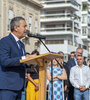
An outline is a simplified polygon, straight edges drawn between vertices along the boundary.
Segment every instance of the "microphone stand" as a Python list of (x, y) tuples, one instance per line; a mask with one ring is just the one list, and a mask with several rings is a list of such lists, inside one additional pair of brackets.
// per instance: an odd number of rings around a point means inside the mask
[(41, 39), (39, 39), (40, 41), (45, 47), (49, 52), (51, 52), (45, 44)]
[[(47, 52), (54, 53), (56, 52), (51, 52), (42, 40), (39, 38), (40, 42), (45, 46), (45, 48), (49, 51)], [(59, 63), (57, 59), (55, 59), (61, 68), (63, 68), (63, 66)]]
[[(51, 59), (51, 100), (53, 100), (53, 61)], [(45, 47), (49, 52), (51, 52), (45, 44), (41, 39), (39, 39), (40, 41)]]
[[(51, 59), (51, 92), (52, 90), (51, 95), (51, 100), (53, 100), (53, 61)], [(39, 38), (40, 41), (45, 47), (49, 52), (53, 53), (55, 52), (51, 52), (42, 40)], [(55, 59), (60, 66), (61, 67), (62, 67), (58, 61), (59, 60)]]

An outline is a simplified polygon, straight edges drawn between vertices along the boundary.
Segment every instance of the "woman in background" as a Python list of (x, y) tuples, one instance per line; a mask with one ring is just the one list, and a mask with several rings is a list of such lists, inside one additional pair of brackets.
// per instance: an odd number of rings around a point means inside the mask
[[(62, 89), (63, 91), (62, 86), (62, 80), (66, 80), (67, 78), (66, 72), (65, 71), (63, 67), (61, 70), (60, 66), (59, 68), (57, 62), (54, 58), (53, 60), (53, 100), (63, 100), (63, 93)], [(51, 86), (52, 86), (51, 83), (51, 67), (49, 67), (51, 66), (47, 67), (47, 78), (49, 81), (49, 100), (51, 100), (51, 94), (52, 93), (51, 89), (52, 91)]]
[[(38, 65), (32, 65), (31, 63), (29, 70), (28, 68), (28, 72), (26, 76), (27, 76), (28, 80), (28, 82), (26, 90), (26, 100), (38, 100), (39, 90), (39, 69)], [(39, 52), (35, 49), (31, 54), (31, 55), (35, 55), (35, 56), (39, 55)]]

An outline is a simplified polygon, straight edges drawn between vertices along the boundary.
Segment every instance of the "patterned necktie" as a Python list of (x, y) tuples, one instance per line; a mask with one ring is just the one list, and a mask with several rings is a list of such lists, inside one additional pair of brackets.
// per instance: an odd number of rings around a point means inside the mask
[(23, 55), (23, 48), (22, 43), (19, 39), (17, 42), (19, 45), (19, 47), (20, 51), (22, 57)]

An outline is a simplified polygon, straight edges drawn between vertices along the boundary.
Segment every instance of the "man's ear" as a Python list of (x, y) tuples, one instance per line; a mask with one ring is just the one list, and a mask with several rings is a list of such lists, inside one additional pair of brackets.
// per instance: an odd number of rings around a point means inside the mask
[(19, 27), (15, 26), (14, 27), (14, 31), (16, 31), (17, 33), (17, 28)]

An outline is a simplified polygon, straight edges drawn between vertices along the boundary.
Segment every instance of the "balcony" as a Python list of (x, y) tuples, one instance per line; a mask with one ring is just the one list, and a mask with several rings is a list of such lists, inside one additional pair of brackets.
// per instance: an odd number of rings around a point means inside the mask
[(29, 2), (36, 5), (41, 8), (44, 7), (40, 4), (40, 0), (26, 0)]
[(82, 36), (82, 40), (85, 41), (90, 42), (90, 38), (87, 36)]
[(79, 9), (80, 8), (70, 3), (63, 3), (61, 4), (53, 4), (49, 5), (51, 4), (48, 5), (44, 4), (43, 7), (44, 5), (43, 9), (47, 9), (48, 10), (53, 9), (57, 9), (58, 11), (59, 8), (66, 9), (71, 9), (73, 11), (78, 11)]
[(59, 16), (66, 17), (64, 16), (68, 16), (72, 13), (64, 13), (56, 12), (50, 13), (50, 11), (47, 15), (47, 13), (43, 14), (41, 14), (41, 18), (45, 17), (56, 16), (56, 17)]
[(70, 21), (70, 18), (66, 17), (51, 17), (47, 18), (44, 18), (39, 21), (46, 23), (49, 22), (61, 22)]
[(90, 4), (90, 0), (82, 0), (82, 3)]
[(85, 41), (90, 41), (90, 28), (88, 27), (83, 27), (82, 30), (82, 39)]
[[(69, 16), (63, 15), (58, 15), (60, 16), (53, 15), (55, 16), (43, 17), (45, 16), (41, 17), (40, 22), (43, 23), (50, 23), (54, 22), (55, 23), (60, 22), (64, 22), (62, 23), (67, 22), (72, 22), (71, 18)], [(76, 20), (74, 20), (74, 22), (79, 24), (79, 22), (76, 18)]]
[(85, 15), (90, 15), (90, 11), (86, 10), (83, 10), (81, 13)]
[(41, 0), (41, 3), (47, 3), (45, 4), (56, 3), (71, 3), (77, 6), (81, 4), (75, 0)]
[[(52, 30), (48, 29), (50, 30), (44, 30), (42, 27), (41, 30), (41, 34), (44, 35), (56, 35), (54, 36), (59, 35), (73, 35), (73, 33), (70, 27), (67, 28), (69, 29), (61, 28), (62, 29), (58, 28), (60, 29), (55, 29), (55, 28)], [(77, 36), (75, 37), (79, 36), (79, 32), (75, 31), (74, 34), (74, 36)]]

